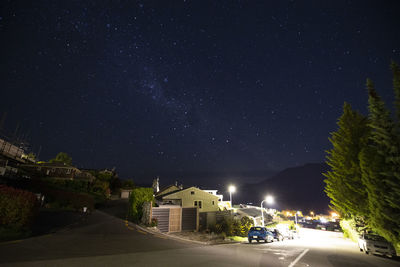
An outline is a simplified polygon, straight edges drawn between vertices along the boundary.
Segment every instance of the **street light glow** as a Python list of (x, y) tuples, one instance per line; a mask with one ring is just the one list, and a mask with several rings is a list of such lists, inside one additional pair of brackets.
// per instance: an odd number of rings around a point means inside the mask
[(236, 187), (234, 185), (230, 185), (228, 189), (230, 193), (235, 193), (236, 191)]
[(266, 200), (267, 204), (271, 204), (270, 205), (274, 203), (274, 197), (270, 195), (269, 195), (265, 197), (265, 202)]

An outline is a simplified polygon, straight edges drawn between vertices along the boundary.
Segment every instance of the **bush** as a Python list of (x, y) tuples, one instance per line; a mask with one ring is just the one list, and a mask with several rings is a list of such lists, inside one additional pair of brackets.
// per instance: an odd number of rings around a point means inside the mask
[(86, 194), (66, 191), (47, 188), (42, 190), (42, 192), (45, 196), (45, 201), (51, 203), (52, 208), (71, 208), (75, 210), (82, 210), (83, 207), (87, 207), (90, 211), (94, 209), (94, 200), (93, 196)]
[(240, 232), (238, 236), (245, 237), (247, 237), (247, 235), (250, 229), (253, 225), (254, 223), (252, 219), (246, 216), (247, 217), (242, 217), (240, 221), (241, 223), (240, 228)]
[(219, 234), (223, 234), (226, 236), (237, 236), (246, 237), (249, 230), (253, 225), (253, 221), (248, 217), (244, 217), (240, 219), (240, 220), (229, 217), (224, 217), (224, 218), (221, 222), (217, 223), (213, 229), (210, 229), (211, 231)]
[(140, 187), (142, 188), (137, 188), (133, 189), (129, 199), (129, 206), (128, 215), (129, 219), (133, 221), (134, 222), (139, 223), (143, 214), (143, 210), (142, 209), (144, 202), (148, 202), (152, 201), (154, 204), (153, 189), (151, 188), (146, 188)]
[(89, 183), (88, 181), (78, 180), (68, 180), (49, 178), (43, 178), (42, 180), (50, 186), (57, 189), (72, 191), (77, 192), (88, 192), (89, 187)]
[(152, 218), (151, 221), (150, 226), (153, 227), (157, 226), (158, 225), (158, 221), (157, 218)]
[(357, 242), (358, 238), (358, 233), (356, 229), (356, 224), (354, 220), (350, 219), (346, 220), (342, 220), (340, 221), (340, 225), (343, 231), (343, 236), (346, 238), (350, 238), (352, 241)]
[(16, 229), (28, 228), (31, 224), (38, 211), (39, 204), (35, 194), (30, 192), (5, 186), (0, 184), (0, 225), (4, 227), (12, 227)]

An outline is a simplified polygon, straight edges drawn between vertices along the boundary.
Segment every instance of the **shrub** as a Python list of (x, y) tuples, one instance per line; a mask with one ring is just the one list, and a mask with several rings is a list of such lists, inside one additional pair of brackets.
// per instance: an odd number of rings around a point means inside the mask
[(340, 221), (340, 225), (343, 231), (343, 236), (347, 238), (350, 238), (352, 241), (357, 242), (358, 238), (358, 233), (356, 230), (356, 225), (354, 220), (350, 219), (346, 220), (342, 220)]
[(229, 217), (224, 217), (224, 219), (220, 222), (216, 223), (214, 227), (212, 227), (211, 232), (217, 233), (218, 234), (222, 234), (226, 236), (235, 236), (246, 237), (250, 228), (253, 226), (253, 220), (246, 216), (247, 217), (242, 217), (240, 220)]
[(158, 225), (158, 221), (157, 218), (152, 218), (150, 225), (152, 227), (154, 227)]
[(0, 184), (0, 226), (10, 227), (11, 226), (17, 229), (20, 229), (29, 227), (38, 211), (39, 204), (36, 197), (33, 193), (26, 191), (9, 187)]
[(52, 207), (63, 208), (72, 208), (76, 210), (82, 210), (83, 207), (87, 207), (90, 211), (94, 209), (94, 200), (93, 196), (86, 194), (66, 191), (47, 188), (42, 190), (42, 192), (45, 196), (46, 202), (53, 202)]
[(253, 225), (254, 223), (252, 219), (246, 216), (247, 217), (242, 217), (240, 221), (241, 225), (240, 226), (240, 233), (237, 235), (243, 237), (247, 237), (248, 232)]
[(153, 189), (151, 188), (146, 188), (140, 187), (142, 188), (137, 188), (133, 189), (129, 199), (129, 206), (128, 215), (129, 219), (137, 223), (140, 222), (143, 212), (142, 207), (144, 202), (148, 202), (152, 201), (154, 203)]

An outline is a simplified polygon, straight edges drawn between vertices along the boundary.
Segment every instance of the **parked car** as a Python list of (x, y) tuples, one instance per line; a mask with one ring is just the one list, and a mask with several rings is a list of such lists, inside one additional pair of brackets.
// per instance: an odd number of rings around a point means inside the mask
[(282, 229), (284, 230), (280, 230), (280, 232), (282, 235), (284, 239), (294, 239), (294, 235), (292, 231), (293, 230), (286, 229)]
[(273, 242), (274, 237), (273, 234), (264, 227), (261, 227), (257, 226), (255, 227), (251, 227), (248, 233), (248, 240), (250, 244), (253, 240), (256, 240), (258, 242), (261, 240), (265, 242)]
[(370, 234), (362, 234), (359, 238), (358, 242), (359, 248), (361, 252), (363, 251), (367, 254), (371, 253), (372, 254), (379, 254), (389, 256), (391, 257), (396, 256), (396, 252), (392, 244), (382, 237), (378, 235)]
[(300, 238), (299, 232), (296, 230), (290, 230), (290, 231), (292, 238), (292, 239), (299, 238)]
[(282, 232), (277, 229), (270, 229), (270, 230), (274, 237), (274, 240), (278, 241), (282, 241), (284, 238), (284, 236)]

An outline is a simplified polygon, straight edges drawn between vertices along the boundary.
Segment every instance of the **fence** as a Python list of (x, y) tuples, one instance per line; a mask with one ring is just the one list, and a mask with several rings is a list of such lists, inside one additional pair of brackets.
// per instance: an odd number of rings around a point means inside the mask
[(162, 207), (153, 207), (150, 214), (152, 219), (157, 219), (157, 228), (162, 232), (177, 232), (191, 230), (198, 230), (198, 212), (197, 208), (191, 208), (169, 207), (168, 208)]

